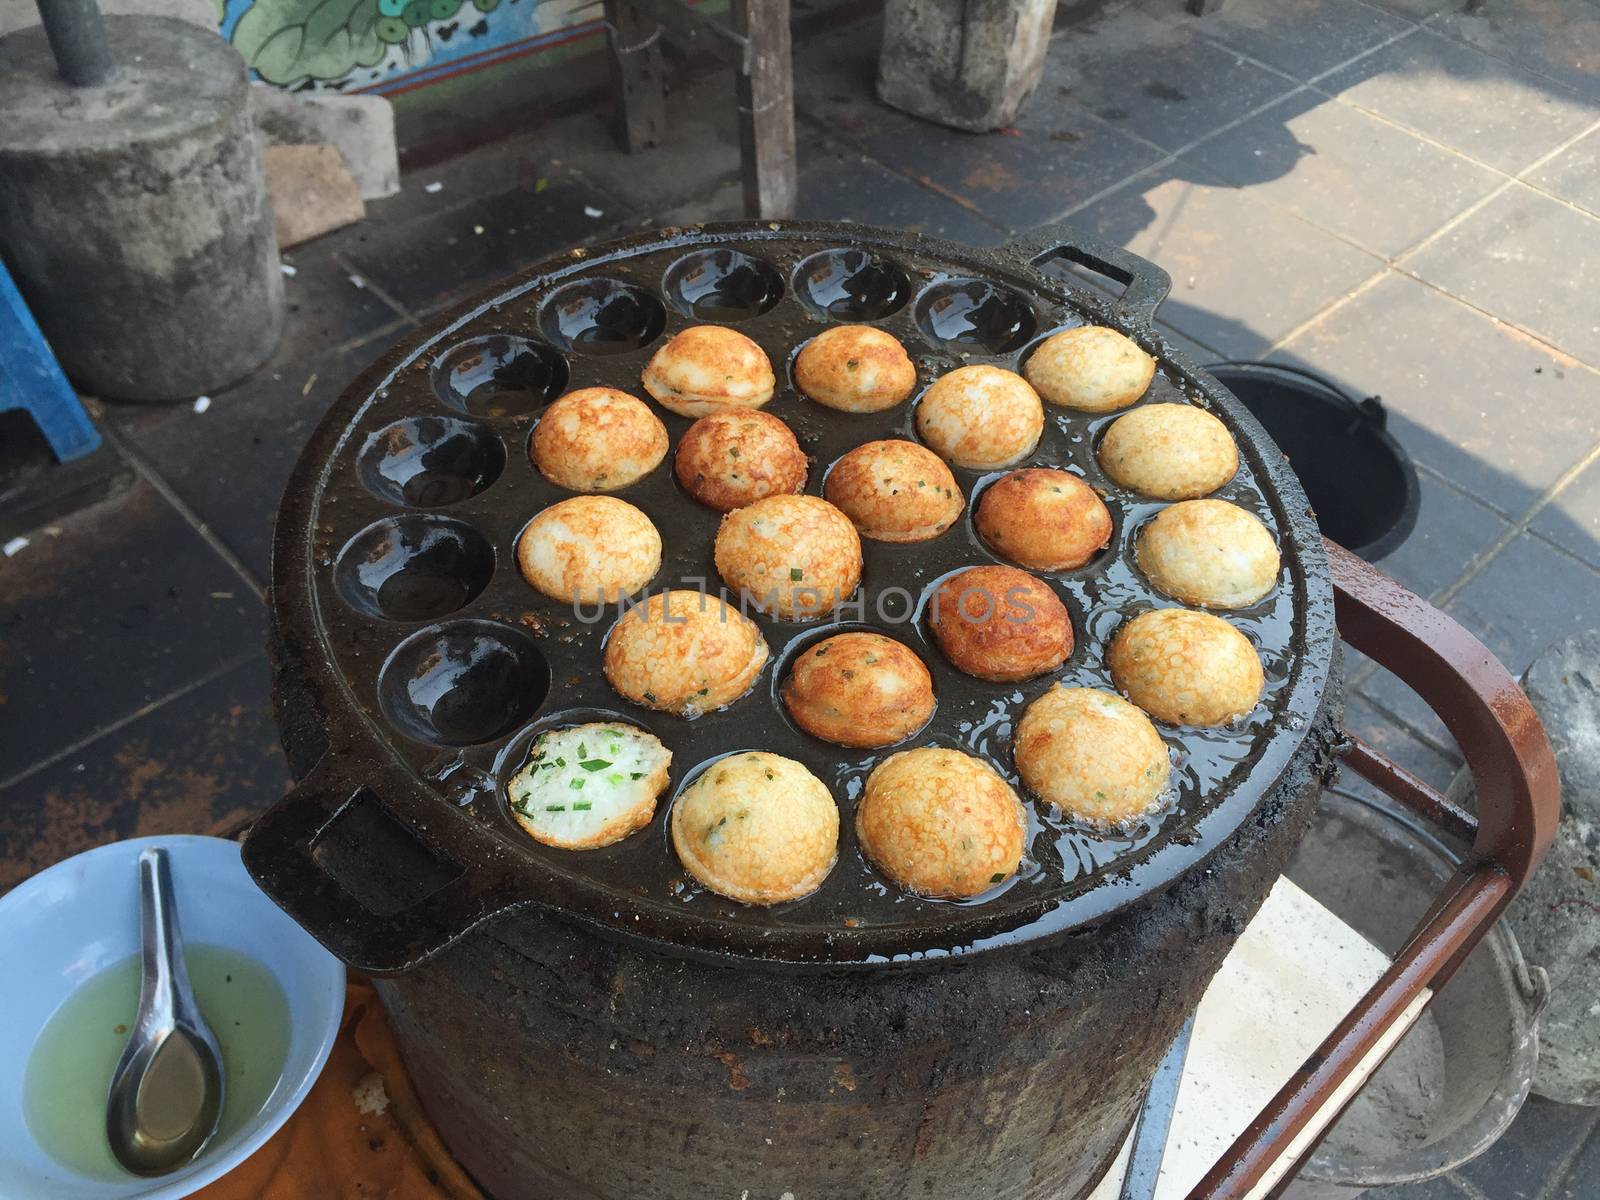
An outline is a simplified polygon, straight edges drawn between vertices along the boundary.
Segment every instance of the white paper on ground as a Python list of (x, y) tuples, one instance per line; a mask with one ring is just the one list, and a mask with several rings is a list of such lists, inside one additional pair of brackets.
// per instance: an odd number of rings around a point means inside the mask
[[(1215, 976), (1199, 1008), (1156, 1191), (1156, 1200), (1183, 1200), (1249, 1123), (1390, 965), (1388, 957), (1288, 879), (1280, 879)], [(1132, 1145), (1125, 1145), (1117, 1163), (1089, 1200), (1117, 1200)], [(1379, 1049), (1386, 1049), (1414, 1023), (1428, 997), (1425, 991)], [(1359, 1087), (1381, 1059), (1377, 1054), (1350, 1081), (1340, 1098)], [(1274, 1175), (1251, 1194), (1262, 1196), (1276, 1179)]]

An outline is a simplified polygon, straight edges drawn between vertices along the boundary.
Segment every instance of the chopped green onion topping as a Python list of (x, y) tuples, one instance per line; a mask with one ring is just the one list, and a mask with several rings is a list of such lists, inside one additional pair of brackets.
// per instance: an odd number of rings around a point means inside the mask
[(804, 574), (803, 569), (796, 567), (790, 569), (790, 577), (791, 581), (799, 581), (803, 579)]
[(574, 811), (588, 811), (592, 809), (592, 802), (588, 801), (579, 801), (574, 803), (572, 807)]
[(576, 790), (580, 790), (585, 786), (585, 781), (580, 778), (575, 778), (569, 781), (569, 788)]
[(579, 765), (583, 770), (592, 772), (604, 769), (612, 765), (611, 760), (601, 759), (596, 758), (580, 762)]
[(567, 810), (565, 805), (545, 805), (545, 811), (550, 812), (563, 812)]

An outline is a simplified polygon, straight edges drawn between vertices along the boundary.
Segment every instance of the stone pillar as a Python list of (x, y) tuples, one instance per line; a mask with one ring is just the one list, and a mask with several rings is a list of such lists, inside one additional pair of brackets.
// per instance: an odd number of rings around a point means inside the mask
[(109, 398), (147, 401), (192, 398), (238, 379), (271, 355), (283, 328), (283, 284), (242, 58), (216, 34), (175, 18), (123, 16), (105, 18), (116, 73), (100, 86), (72, 87), (60, 76), (41, 27), (22, 29), (0, 40), (0, 252), (69, 377), (84, 391)]
[(878, 94), (884, 102), (918, 116), (961, 129), (983, 133), (1013, 123), (1042, 75), (1057, 0), (886, 0), (884, 37), (879, 67)]

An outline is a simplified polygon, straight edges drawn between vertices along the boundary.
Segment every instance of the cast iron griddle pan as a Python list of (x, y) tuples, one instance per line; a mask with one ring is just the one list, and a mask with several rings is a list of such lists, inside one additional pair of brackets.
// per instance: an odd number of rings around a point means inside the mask
[[(1150, 263), (1066, 229), (991, 253), (857, 225), (736, 223), (657, 232), (553, 260), (407, 340), (362, 375), (329, 413), (304, 452), (279, 513), (273, 603), (284, 671), (306, 685), (331, 739), (321, 763), (249, 835), (244, 857), (262, 887), (345, 960), (380, 973), (413, 966), (488, 917), (522, 905), (542, 905), (672, 952), (776, 964), (867, 967), (981, 952), (1076, 930), (1173, 882), (1248, 820), (1309, 729), (1328, 675), (1334, 632), (1328, 568), (1303, 495), (1281, 455), (1238, 402), (1171, 350), (1151, 322), (1169, 280)], [(1027, 852), (1019, 875), (969, 902), (908, 896), (877, 874), (855, 845), (852, 809), (871, 767), (896, 749), (936, 743), (979, 753), (1016, 785), (1010, 730), (1028, 702), (1056, 683), (1111, 687), (1104, 652), (1118, 624), (1145, 609), (1175, 603), (1154, 591), (1133, 563), (1135, 531), (1161, 507), (1109, 482), (1093, 451), (1111, 419), (1048, 407), (1044, 438), (1022, 466), (1066, 467), (1103, 493), (1116, 525), (1110, 547), (1081, 570), (1042, 575), (1073, 614), (1077, 647), (1061, 671), (1018, 685), (995, 685), (957, 673), (936, 648), (918, 611), (942, 577), (965, 566), (1000, 561), (972, 531), (974, 500), (1000, 472), (954, 471), (969, 500), (964, 518), (937, 540), (900, 546), (864, 540), (863, 609), (845, 613), (844, 626), (875, 629), (908, 643), (932, 669), (939, 707), (928, 729), (900, 747), (864, 752), (837, 747), (799, 731), (777, 697), (792, 656), (839, 625), (757, 618), (772, 656), (754, 691), (726, 710), (688, 720), (633, 707), (611, 690), (600, 671), (603, 641), (619, 607), (587, 619), (531, 590), (516, 569), (514, 542), (533, 514), (568, 495), (532, 468), (526, 443), (544, 405), (568, 388), (605, 384), (644, 397), (639, 375), (655, 348), (691, 323), (729, 323), (766, 349), (779, 381), (768, 411), (788, 423), (813, 461), (806, 491), (819, 494), (828, 465), (873, 438), (915, 438), (912, 401), (880, 415), (839, 414), (799, 396), (790, 373), (797, 349), (831, 322), (873, 322), (902, 340), (919, 370), (918, 392), (954, 366), (983, 362), (1015, 369), (1049, 332), (1088, 321), (1120, 328), (1160, 360), (1145, 400), (1193, 402), (1220, 416), (1239, 443), (1241, 470), (1216, 494), (1259, 515), (1284, 550), (1279, 586), (1255, 607), (1223, 614), (1260, 648), (1268, 681), (1261, 704), (1234, 728), (1161, 730), (1173, 751), (1176, 784), (1164, 809), (1135, 828), (1113, 834), (1076, 824), (1030, 801)], [(673, 798), (711, 759), (752, 748), (794, 757), (831, 786), (842, 812), (839, 863), (817, 894), (776, 908), (746, 907), (701, 889), (679, 866), (665, 830)], [(539, 729), (593, 719), (631, 722), (655, 732), (673, 752), (672, 783), (650, 827), (605, 850), (566, 852), (536, 844), (513, 823), (503, 789)], [(719, 514), (692, 501), (675, 482), (670, 455), (652, 475), (616, 494), (646, 511), (664, 537), (663, 567), (651, 587), (721, 587), (711, 556)], [(1113, 301), (1059, 268), (1072, 261), (1126, 286)], [(655, 406), (675, 444), (690, 422)]]

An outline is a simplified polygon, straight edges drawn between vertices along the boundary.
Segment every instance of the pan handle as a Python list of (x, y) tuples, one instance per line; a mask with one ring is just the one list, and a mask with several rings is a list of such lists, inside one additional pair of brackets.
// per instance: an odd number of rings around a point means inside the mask
[(1128, 315), (1143, 323), (1152, 322), (1158, 308), (1170, 292), (1171, 279), (1168, 273), (1147, 260), (1123, 248), (1065, 222), (1056, 222), (1013, 239), (1005, 248), (1041, 268), (1056, 260), (1063, 259), (1089, 269), (1123, 286), (1125, 290), (1115, 301)]
[[(406, 971), (438, 953), (483, 922), (518, 904), (519, 894), (500, 874), (478, 868), (467, 872), (451, 853), (424, 842), (383, 800), (384, 794), (397, 795), (406, 782), (380, 769), (360, 785), (342, 778), (332, 763), (341, 756), (326, 752), (313, 771), (253, 825), (242, 844), (243, 860), (258, 886), (316, 939), (353, 969), (376, 976)], [(380, 885), (358, 883), (362, 877), (376, 875)]]

